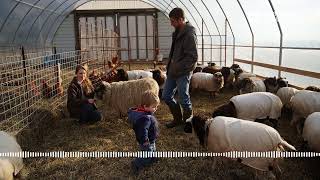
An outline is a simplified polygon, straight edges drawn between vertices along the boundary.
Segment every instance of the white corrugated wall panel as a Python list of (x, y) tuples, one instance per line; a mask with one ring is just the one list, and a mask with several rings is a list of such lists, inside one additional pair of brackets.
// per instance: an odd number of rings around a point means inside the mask
[(168, 58), (169, 56), (171, 44), (172, 39), (171, 37), (172, 33), (174, 30), (170, 23), (170, 21), (168, 17), (164, 14), (162, 12), (158, 12), (158, 27), (159, 43), (160, 53), (162, 53), (164, 58)]
[(107, 1), (92, 1), (85, 4), (77, 8), (77, 10), (94, 10), (113, 9), (141, 9), (150, 8), (154, 8), (154, 7), (144, 2), (140, 1), (120, 1), (116, 0), (116, 1), (109, 0)]
[(55, 34), (53, 42), (54, 44), (57, 48), (57, 52), (74, 51), (75, 49), (75, 45), (76, 39), (75, 39), (74, 20), (74, 15), (72, 14), (70, 14), (63, 22), (60, 26)]

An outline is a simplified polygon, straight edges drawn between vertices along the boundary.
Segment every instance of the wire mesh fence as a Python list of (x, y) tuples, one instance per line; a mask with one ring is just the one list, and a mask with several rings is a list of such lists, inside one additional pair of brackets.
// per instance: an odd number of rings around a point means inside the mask
[[(111, 53), (107, 54), (101, 51), (94, 50), (76, 51), (57, 53), (47, 51), (27, 53), (22, 47), (20, 54), (10, 54), (10, 56), (5, 56), (2, 53), (0, 64), (0, 73), (1, 77), (0, 84), (0, 129), (15, 134), (17, 133), (27, 126), (33, 121), (40, 121), (46, 118), (46, 110), (54, 111), (58, 110), (64, 106), (66, 102), (67, 89), (69, 84), (74, 76), (76, 66), (79, 64), (88, 64), (90, 70), (95, 69), (95, 71), (102, 71), (106, 69), (106, 62), (112, 59), (113, 55), (118, 53)], [(116, 51), (114, 48), (112, 51)]]

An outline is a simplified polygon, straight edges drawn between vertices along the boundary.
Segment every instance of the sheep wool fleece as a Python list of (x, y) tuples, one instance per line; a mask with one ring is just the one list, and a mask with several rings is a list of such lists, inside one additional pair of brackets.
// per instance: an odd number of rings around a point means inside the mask
[(152, 78), (152, 72), (141, 70), (134, 70), (130, 71), (127, 71), (128, 75), (128, 80), (135, 80), (140, 79), (140, 77), (144, 78), (148, 77)]
[[(279, 150), (278, 148), (280, 144), (287, 144), (287, 142), (283, 140), (277, 131), (273, 128), (264, 124), (249, 121), (228, 117), (219, 116), (214, 118), (209, 126), (208, 141), (208, 150), (214, 152), (244, 151), (253, 152), (259, 152), (274, 151)], [(268, 171), (268, 166), (271, 165), (272, 166), (276, 160), (271, 158), (242, 158), (242, 163), (253, 168), (264, 171)]]
[(192, 75), (191, 82), (192, 88), (197, 89), (202, 89), (206, 90), (210, 92), (212, 92), (216, 91), (218, 87), (217, 86), (214, 81), (214, 75), (209, 73), (197, 72)]
[(272, 119), (278, 119), (281, 115), (282, 103), (280, 99), (280, 98), (273, 94), (268, 92), (254, 92), (252, 93), (244, 94), (235, 96), (230, 99), (230, 100), (235, 106), (237, 114), (237, 118), (242, 119), (254, 121), (256, 119), (264, 119), (268, 117)]
[(299, 114), (301, 117), (305, 118), (309, 115), (314, 112), (320, 112), (320, 92), (316, 92), (307, 90), (300, 90), (296, 95), (292, 97), (291, 102), (293, 109), (293, 110), (295, 114)]
[(280, 88), (277, 92), (277, 95), (281, 100), (283, 104), (284, 105), (288, 105), (292, 97), (298, 92), (300, 91), (296, 89), (291, 87), (282, 87), (284, 88)]
[[(0, 131), (0, 151), (1, 153), (10, 152), (22, 152), (21, 148), (17, 142), (16, 141), (14, 137), (10, 135), (3, 131)], [(17, 175), (19, 172), (23, 167), (23, 162), (22, 158), (14, 157), (0, 157), (2, 159), (8, 159), (11, 164), (13, 165), (14, 169), (14, 175)]]
[(302, 137), (303, 137), (305, 141), (307, 141), (311, 149), (317, 152), (320, 152), (320, 142), (319, 144), (320, 138), (320, 112), (315, 112), (308, 116), (304, 124), (304, 127)]

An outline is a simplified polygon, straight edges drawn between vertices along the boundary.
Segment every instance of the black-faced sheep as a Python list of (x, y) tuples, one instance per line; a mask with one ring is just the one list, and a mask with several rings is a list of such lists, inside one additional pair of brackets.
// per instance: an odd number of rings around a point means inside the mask
[(239, 81), (238, 86), (239, 90), (239, 94), (242, 94), (254, 92), (266, 92), (266, 87), (262, 79), (261, 79), (257, 77), (248, 77), (250, 78), (245, 78)]
[[(23, 167), (23, 162), (22, 158), (16, 157), (0, 157), (0, 179), (3, 180), (13, 180), (15, 176), (17, 176)], [(22, 152), (21, 148), (14, 137), (10, 135), (3, 131), (0, 131), (0, 153), (13, 152)]]
[(290, 103), (292, 107), (293, 114), (292, 118), (291, 125), (296, 127), (298, 133), (301, 134), (305, 118), (314, 112), (320, 112), (320, 92), (316, 92), (307, 90), (302, 90), (298, 92), (291, 98), (291, 99)]
[(213, 112), (212, 117), (221, 116), (233, 117), (253, 121), (262, 122), (268, 120), (273, 124), (273, 128), (277, 126), (277, 122), (281, 115), (282, 103), (279, 97), (271, 93), (267, 92), (256, 92), (252, 93), (239, 95), (232, 97), (228, 103), (223, 105), (219, 107)]
[(266, 87), (266, 91), (268, 92), (275, 93), (273, 94), (277, 93), (278, 90), (283, 87), (288, 87), (288, 80), (287, 82), (284, 78), (268, 77), (270, 78), (266, 78), (264, 81)]
[(307, 142), (310, 149), (317, 152), (320, 152), (320, 116), (320, 112), (315, 112), (311, 114), (306, 118), (304, 125), (302, 137), (303, 137), (305, 142)]
[(128, 81), (108, 83), (103, 81), (100, 85), (96, 90), (96, 94), (97, 98), (103, 100), (103, 101), (107, 108), (113, 108), (118, 112), (120, 116), (126, 115), (129, 108), (141, 105), (142, 96), (145, 91), (149, 90), (156, 94), (160, 93), (159, 92), (159, 87), (157, 83), (154, 79), (150, 78), (143, 78), (141, 79)]
[(208, 63), (209, 65), (208, 66), (203, 68), (202, 71), (202, 72), (207, 73), (214, 74), (218, 72), (221, 72), (221, 67), (218, 66), (217, 67), (215, 63)]
[(315, 91), (316, 92), (320, 92), (320, 88), (315, 86), (309, 86), (304, 89), (306, 90)]
[(223, 86), (223, 77), (221, 73), (219, 72), (218, 72), (214, 74), (199, 72), (194, 74), (193, 73), (191, 80), (191, 92), (192, 92), (196, 89), (201, 89), (212, 93), (212, 94), (214, 98), (216, 94)]
[(202, 72), (203, 68), (199, 66), (197, 66), (193, 72), (193, 73)]
[(270, 77), (268, 78), (267, 78), (263, 81), (266, 87), (266, 91), (269, 92), (276, 94), (274, 93), (276, 93), (278, 89), (278, 85), (277, 78), (275, 77)]
[[(219, 116), (214, 118), (209, 118), (202, 116), (194, 116), (186, 121), (191, 122), (195, 134), (198, 138), (201, 145), (209, 151), (218, 153), (235, 151), (240, 152), (258, 152), (281, 151), (285, 151), (285, 148), (291, 150), (296, 150), (294, 146), (291, 145), (282, 138), (278, 132), (278, 131), (271, 127), (263, 124), (239, 119), (228, 117)], [(243, 164), (258, 170), (265, 171), (272, 171), (276, 176), (280, 176), (278, 161), (280, 159), (274, 158), (257, 158), (253, 157), (251, 158), (238, 158), (237, 160)]]
[(223, 74), (224, 82), (224, 87), (230, 88), (234, 86), (233, 85), (235, 81), (235, 74), (234, 70), (230, 69), (232, 68), (226, 67), (222, 67), (221, 70), (222, 76)]

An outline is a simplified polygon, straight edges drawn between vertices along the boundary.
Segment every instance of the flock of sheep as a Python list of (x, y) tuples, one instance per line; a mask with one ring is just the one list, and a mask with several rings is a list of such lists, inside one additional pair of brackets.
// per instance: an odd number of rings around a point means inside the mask
[[(282, 112), (290, 110), (292, 113), (292, 119), (291, 124), (297, 128), (298, 135), (302, 135), (305, 141), (309, 145), (309, 149), (320, 153), (320, 90), (316, 87), (309, 87), (303, 90), (299, 90), (288, 86), (288, 82), (281, 78), (272, 78), (262, 79), (253, 74), (243, 71), (236, 63), (230, 67), (219, 67), (214, 64), (210, 64), (205, 67), (198, 66), (193, 73), (191, 80), (190, 91), (193, 93), (196, 89), (200, 89), (210, 92), (214, 96), (223, 88), (236, 88), (240, 94), (231, 98), (229, 102), (219, 107), (212, 113), (212, 117), (206, 117), (202, 115), (192, 116), (187, 122), (186, 132), (190, 132), (194, 131), (199, 140), (201, 145), (207, 147), (209, 151), (216, 152), (239, 151), (256, 151), (260, 152), (269, 151), (284, 151), (285, 149), (296, 150), (295, 148), (284, 140), (276, 129), (281, 116)], [(106, 108), (105, 111), (110, 110), (110, 107), (118, 112), (120, 116), (126, 115), (128, 108), (139, 105), (141, 101), (143, 92), (150, 90), (160, 95), (166, 80), (166, 74), (165, 69), (147, 70), (140, 70), (126, 71), (122, 69), (112, 68), (107, 74), (98, 74), (94, 72), (90, 73), (89, 78), (94, 84), (97, 98), (103, 100)], [(0, 157), (0, 179), (12, 179), (19, 171), (23, 166), (22, 159)], [(276, 175), (280, 174), (274, 170), (279, 169), (276, 162), (277, 159), (265, 158), (247, 158), (245, 159), (238, 159), (240, 162), (256, 169), (265, 171), (272, 170)], [(15, 140), (4, 132), (0, 132), (0, 152), (18, 152), (22, 150)], [(271, 127), (263, 123), (268, 121), (271, 122)]]

